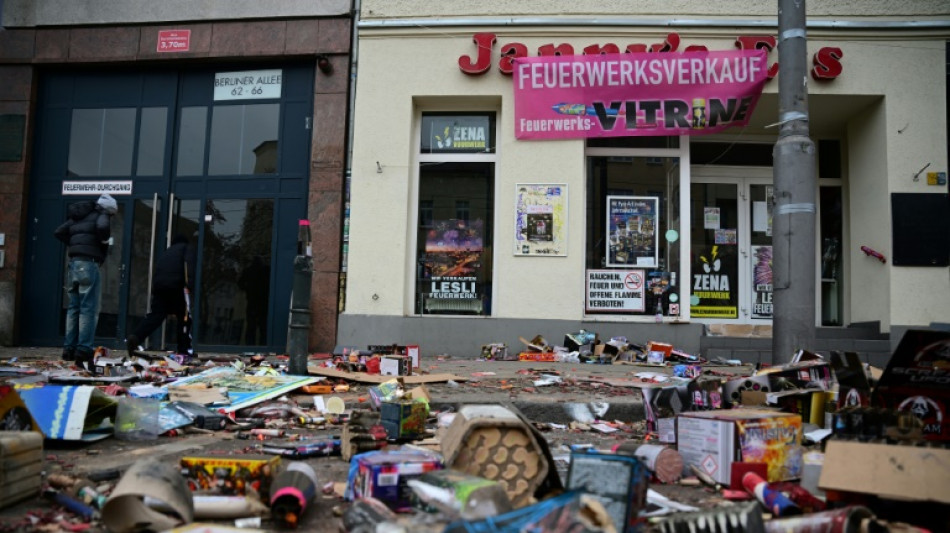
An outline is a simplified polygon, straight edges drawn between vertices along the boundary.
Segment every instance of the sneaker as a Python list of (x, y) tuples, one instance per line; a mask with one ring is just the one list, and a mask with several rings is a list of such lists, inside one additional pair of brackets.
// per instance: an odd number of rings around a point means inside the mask
[(75, 358), (75, 349), (73, 348), (64, 348), (64, 349), (62, 353), (62, 359), (65, 361), (73, 361)]

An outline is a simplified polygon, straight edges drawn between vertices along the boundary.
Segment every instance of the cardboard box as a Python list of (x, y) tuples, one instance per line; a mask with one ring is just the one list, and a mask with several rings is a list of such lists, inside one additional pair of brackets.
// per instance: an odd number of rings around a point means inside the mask
[(669, 443), (676, 443), (676, 415), (682, 412), (719, 409), (723, 407), (722, 390), (722, 384), (719, 378), (703, 377), (691, 380), (684, 378), (671, 379), (672, 385), (660, 386), (642, 387), (641, 391), (643, 395), (645, 412), (648, 430), (658, 433), (660, 442)]
[(869, 494), (888, 499), (938, 502), (950, 505), (950, 476), (946, 470), (950, 462), (950, 449), (941, 448), (878, 444), (833, 439), (828, 442), (818, 486), (827, 492), (829, 501), (836, 498), (830, 491)]
[(401, 355), (386, 355), (380, 358), (380, 373), (383, 375), (406, 376), (411, 375), (411, 361), (407, 356)]
[(420, 346), (416, 345), (407, 345), (405, 355), (410, 358), (411, 364), (411, 370), (416, 370), (420, 369), (420, 352), (421, 354)]
[(443, 468), (441, 457), (437, 454), (419, 449), (388, 448), (381, 450), (355, 455), (351, 461), (350, 476), (348, 483), (347, 498), (353, 500), (365, 497), (372, 497), (381, 501), (394, 511), (409, 511), (412, 507), (413, 492), (406, 482), (425, 473)]
[(554, 352), (520, 352), (518, 357), (519, 361), (553, 362), (556, 360)]
[(388, 438), (393, 439), (415, 438), (425, 434), (425, 424), (429, 411), (427, 400), (421, 398), (417, 399), (392, 401), (381, 401), (381, 424), (385, 428)]
[(269, 492), (271, 484), (281, 464), (279, 456), (263, 455), (246, 455), (237, 457), (217, 456), (190, 456), (181, 458), (180, 464), (188, 485), (192, 491), (209, 491), (224, 495), (245, 495), (247, 487), (251, 487), (260, 494), (263, 501), (269, 501)]
[(913, 412), (923, 425), (923, 434), (925, 439), (945, 442), (950, 441), (950, 362), (946, 354), (950, 354), (950, 332), (934, 330), (908, 330), (898, 345), (872, 395), (872, 405)]
[(734, 409), (683, 413), (677, 417), (677, 431), (678, 449), (687, 465), (694, 465), (723, 485), (730, 484), (731, 464), (738, 461), (745, 462), (764, 463), (768, 465), (768, 482), (781, 481), (800, 478), (801, 472), (801, 456), (802, 418), (798, 415), (772, 411), (749, 409)]

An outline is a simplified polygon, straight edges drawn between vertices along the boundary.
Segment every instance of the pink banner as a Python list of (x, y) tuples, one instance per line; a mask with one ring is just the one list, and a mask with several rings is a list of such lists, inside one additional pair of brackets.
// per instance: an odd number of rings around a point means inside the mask
[(767, 78), (767, 53), (763, 50), (703, 51), (676, 53), (627, 53), (621, 54), (530, 57), (516, 58), (513, 76), (515, 103), (515, 131), (517, 139), (556, 139), (625, 136), (656, 136), (709, 134), (719, 132), (729, 127), (747, 125)]

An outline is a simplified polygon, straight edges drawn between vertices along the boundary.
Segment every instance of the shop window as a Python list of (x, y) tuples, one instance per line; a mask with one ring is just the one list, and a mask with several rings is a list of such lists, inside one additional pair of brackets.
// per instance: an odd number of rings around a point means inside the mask
[(280, 104), (260, 104), (222, 105), (214, 107), (212, 117), (208, 175), (239, 175), (272, 174), (277, 172), (278, 128)]
[(611, 156), (590, 156), (588, 160), (586, 250), (587, 285), (586, 298), (586, 311), (588, 315), (607, 314), (678, 316), (680, 312), (678, 273), (680, 268), (679, 215), (679, 159), (675, 157)]
[(72, 113), (68, 161), (68, 175), (78, 177), (117, 176), (131, 176), (135, 132), (136, 108), (100, 108), (98, 109), (74, 109)]
[(491, 315), (494, 196), (494, 114), (423, 114), (419, 179), (415, 313), (422, 315)]

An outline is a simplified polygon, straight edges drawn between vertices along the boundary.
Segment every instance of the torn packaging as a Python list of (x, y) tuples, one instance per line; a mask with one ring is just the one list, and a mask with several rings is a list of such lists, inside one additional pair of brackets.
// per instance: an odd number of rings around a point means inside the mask
[[(194, 506), (192, 496), (184, 479), (174, 466), (152, 459), (135, 462), (120, 480), (103, 507), (102, 519), (108, 530), (114, 533), (129, 533), (148, 530), (163, 531), (194, 520)], [(172, 514), (161, 513), (148, 507), (144, 501), (146, 497), (162, 501), (174, 511)]]

